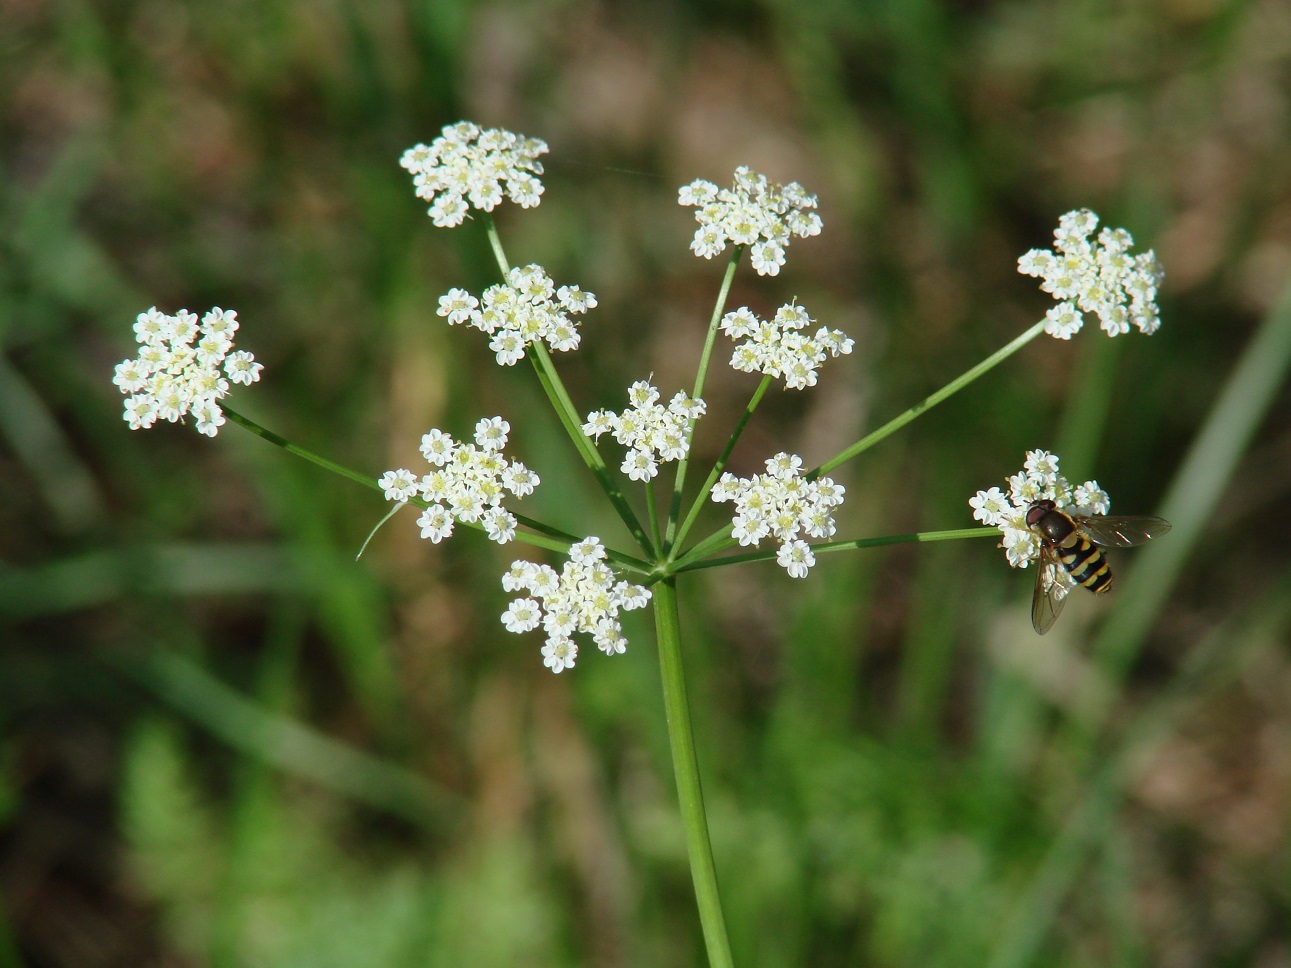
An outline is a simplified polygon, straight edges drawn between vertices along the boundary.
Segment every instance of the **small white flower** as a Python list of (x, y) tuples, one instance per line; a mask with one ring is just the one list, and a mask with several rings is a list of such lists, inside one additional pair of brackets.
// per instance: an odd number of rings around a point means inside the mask
[(753, 267), (759, 275), (773, 276), (778, 274), (781, 266), (785, 264), (785, 250), (778, 242), (769, 240), (756, 243), (750, 247), (750, 260)]
[(490, 349), (495, 353), (495, 358), (499, 365), (506, 366), (514, 365), (523, 359), (526, 343), (520, 335), (512, 331), (505, 331), (495, 334), (489, 345)]
[(125, 403), (124, 414), (131, 430), (148, 428), (156, 421), (158, 414), (155, 400), (148, 395), (140, 394), (129, 398)]
[(780, 452), (765, 462), (768, 474), (775, 478), (788, 480), (797, 477), (802, 464), (801, 456)]
[(724, 472), (711, 491), (710, 497), (714, 502), (722, 503), (734, 500), (740, 493), (742, 486), (741, 481), (729, 472)]
[(387, 471), (377, 482), (383, 488), (385, 499), (398, 502), (405, 502), (418, 493), (420, 486), (420, 481), (410, 470), (401, 468), (396, 470)]
[(151, 368), (138, 359), (133, 360), (126, 360), (117, 366), (113, 382), (123, 393), (133, 394), (143, 389), (147, 382)]
[(797, 578), (806, 577), (811, 566), (815, 565), (815, 557), (807, 543), (800, 540), (793, 540), (781, 545), (776, 562), (786, 569), (790, 577)]
[(648, 450), (635, 449), (628, 452), (619, 469), (632, 480), (641, 481), (647, 481), (653, 479), (658, 474), (658, 465), (654, 455)]
[(582, 427), (583, 434), (598, 441), (602, 434), (613, 431), (617, 424), (617, 416), (608, 410), (599, 410), (588, 413), (588, 420)]
[(1069, 301), (1064, 301), (1050, 308), (1046, 313), (1046, 333), (1059, 339), (1068, 340), (1083, 327), (1083, 316), (1073, 303)]
[(508, 631), (515, 633), (522, 633), (530, 631), (538, 627), (541, 619), (541, 612), (538, 602), (530, 598), (521, 598), (513, 601), (510, 606), (502, 615), (502, 621)]
[(1087, 481), (1076, 487), (1073, 494), (1073, 505), (1089, 510), (1085, 513), (1100, 514), (1107, 514), (1110, 508), (1110, 496), (1094, 481)]
[(771, 528), (765, 517), (761, 512), (754, 510), (748, 510), (742, 513), (737, 512), (733, 519), (733, 527), (732, 534), (741, 546), (757, 545), (765, 537), (770, 534)]
[(511, 461), (501, 472), (502, 485), (516, 497), (523, 497), (533, 493), (540, 480), (537, 474), (518, 461)]
[(593, 635), (593, 639), (599, 649), (608, 655), (623, 654), (626, 650), (627, 640), (618, 624), (610, 620), (602, 619), (597, 624)]
[(970, 499), (969, 503), (974, 509), (974, 519), (979, 521), (989, 526), (997, 525), (1002, 519), (1004, 512), (1013, 509), (1007, 498), (998, 487), (992, 487), (987, 490), (977, 492), (976, 496)]
[(535, 577), (538, 571), (538, 566), (534, 563), (522, 560), (513, 561), (510, 571), (503, 575), (502, 582), (503, 588), (508, 592), (513, 592), (523, 587), (528, 587)]
[(219, 427), (225, 424), (226, 420), (222, 411), (217, 404), (207, 401), (192, 409), (192, 412), (196, 418), (196, 429), (202, 434), (213, 437), (217, 434)]
[(607, 557), (607, 553), (598, 536), (590, 536), (572, 545), (569, 552), (571, 560), (579, 564), (602, 560)]
[(504, 544), (514, 539), (517, 521), (511, 513), (500, 507), (493, 507), (486, 510), (482, 516), (482, 522), (489, 538), (500, 544)]
[(561, 286), (557, 292), (557, 299), (567, 310), (576, 314), (581, 314), (597, 306), (597, 300), (593, 293), (583, 291), (577, 286)]
[(484, 418), (477, 422), (474, 434), (474, 439), (479, 446), (486, 450), (500, 452), (507, 442), (510, 426), (508, 422), (498, 416), (491, 418)]
[(1027, 473), (1048, 482), (1055, 481), (1059, 476), (1058, 465), (1060, 460), (1052, 453), (1042, 450), (1027, 451), (1024, 467)]
[(454, 518), (442, 505), (432, 505), (423, 512), (416, 521), (421, 529), (421, 537), (427, 539), (436, 544), (442, 540), (452, 535), (454, 527)]
[(572, 639), (566, 638), (562, 639), (554, 638), (548, 640), (541, 650), (544, 660), (544, 665), (549, 668), (555, 673), (561, 673), (565, 668), (573, 668), (579, 649)]
[(479, 301), (466, 290), (454, 288), (439, 299), (438, 315), (445, 317), (449, 323), (454, 325), (469, 321), (472, 313), (479, 305)]

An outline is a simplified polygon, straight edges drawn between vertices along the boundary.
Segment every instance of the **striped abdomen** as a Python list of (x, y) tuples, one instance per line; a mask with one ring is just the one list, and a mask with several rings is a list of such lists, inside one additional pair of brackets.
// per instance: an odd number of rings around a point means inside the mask
[(1057, 509), (1055, 503), (1047, 500), (1034, 503), (1027, 513), (1027, 524), (1050, 542), (1055, 555), (1076, 583), (1097, 593), (1109, 592), (1114, 582), (1107, 560), (1100, 547), (1081, 531), (1070, 517)]
[(1073, 528), (1070, 534), (1063, 540), (1057, 543), (1055, 549), (1058, 559), (1067, 569), (1075, 582), (1097, 593), (1107, 592), (1112, 588), (1113, 577), (1106, 557), (1098, 546), (1082, 533)]

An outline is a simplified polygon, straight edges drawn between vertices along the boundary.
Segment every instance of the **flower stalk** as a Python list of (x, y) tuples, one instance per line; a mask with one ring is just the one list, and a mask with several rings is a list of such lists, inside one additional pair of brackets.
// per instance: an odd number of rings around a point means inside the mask
[(856, 457), (902, 428), (919, 416), (933, 408), (976, 380), (1045, 332), (1046, 320), (1041, 320), (1003, 347), (906, 411), (823, 463), (809, 474), (810, 479), (826, 473)]
[(679, 616), (675, 578), (669, 577), (653, 585), (653, 604), (668, 733), (696, 900), (709, 961), (710, 968), (730, 968), (733, 962), (723, 914), (704, 801), (684, 676)]
[[(714, 306), (697, 370), (692, 397), (701, 400), (716, 337), (743, 248), (737, 244), (727, 265)], [(663, 545), (665, 552), (679, 544), (677, 528), (689, 459), (687, 455), (680, 460), (676, 471), (667, 527)], [(691, 419), (688, 429), (687, 439), (688, 445), (693, 438), (696, 421)]]

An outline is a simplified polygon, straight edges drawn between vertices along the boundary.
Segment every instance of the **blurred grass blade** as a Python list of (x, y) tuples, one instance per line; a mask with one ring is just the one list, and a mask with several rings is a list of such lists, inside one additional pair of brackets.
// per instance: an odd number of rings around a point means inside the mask
[[(1101, 631), (1094, 650), (1113, 686), (1121, 681), (1165, 602), (1185, 562), (1197, 544), (1254, 433), (1267, 414), (1285, 380), (1291, 357), (1291, 286), (1287, 287), (1246, 349), (1181, 466), (1163, 502), (1162, 513), (1174, 526), (1171, 535), (1144, 548), (1117, 593), (1120, 603)], [(1097, 718), (1106, 714), (1106, 707), (1090, 710)], [(1101, 694), (1114, 697), (1116, 688)]]
[(284, 772), (308, 780), (359, 803), (422, 825), (441, 822), (450, 805), (450, 796), (411, 771), (319, 733), (290, 718), (269, 711), (218, 680), (189, 659), (171, 653), (159, 652), (145, 656), (112, 657), (111, 661), (118, 670), (233, 747)]
[(103, 515), (103, 500), (93, 476), (78, 457), (43, 401), (4, 354), (0, 354), (0, 433), (26, 468), (32, 481), (62, 530), (72, 532), (81, 530)]
[(1291, 611), (1291, 569), (1287, 569), (1256, 606), (1242, 617), (1218, 625), (1185, 659), (1183, 666), (1167, 688), (1128, 726), (1115, 751), (1104, 760), (1086, 786), (1084, 795), (1067, 819), (1004, 930), (988, 968), (1019, 968), (1038, 963), (1037, 956), (1088, 856), (1103, 840), (1126, 785), (1133, 779), (1135, 766), (1164, 738), (1187, 708), (1188, 699), (1221, 688), (1239, 675), (1254, 656), (1283, 642)]
[(275, 546), (255, 544), (188, 544), (176, 543), (91, 552), (29, 567), (0, 567), (0, 614), (13, 620), (52, 615), (98, 606), (127, 596), (144, 594), (162, 596), (186, 595), (245, 594), (302, 590), (302, 581), (287, 555)]

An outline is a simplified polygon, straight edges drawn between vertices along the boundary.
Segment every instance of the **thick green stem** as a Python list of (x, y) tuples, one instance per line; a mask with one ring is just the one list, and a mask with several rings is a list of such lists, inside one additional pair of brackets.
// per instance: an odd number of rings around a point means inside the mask
[(722, 911), (715, 867), (704, 807), (699, 770), (684, 680), (675, 578), (667, 578), (654, 585), (652, 601), (656, 624), (667, 726), (694, 887), (710, 968), (731, 968), (733, 962)]
[(655, 489), (653, 480), (646, 480), (645, 489), (647, 504), (647, 513), (651, 536), (657, 544), (660, 540), (660, 526)]
[(1021, 335), (922, 401), (810, 472), (807, 476), (812, 479), (826, 473), (857, 456), (903, 427), (917, 417), (931, 409), (990, 370), (1041, 334), (1047, 322), (1042, 319)]

